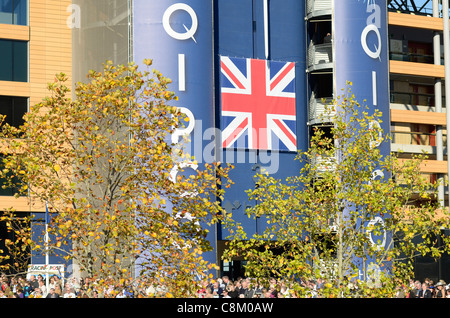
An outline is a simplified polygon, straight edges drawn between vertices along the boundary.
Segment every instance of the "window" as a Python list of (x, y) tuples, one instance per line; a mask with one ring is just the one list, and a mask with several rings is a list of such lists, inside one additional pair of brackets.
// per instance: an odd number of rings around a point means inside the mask
[[(14, 176), (10, 173), (8, 173), (8, 175), (4, 178), (0, 178), (0, 196), (13, 196), (19, 193), (20, 188), (23, 183), (19, 177)], [(0, 155), (0, 169), (4, 169), (4, 155)]]
[(5, 122), (11, 126), (18, 127), (24, 123), (23, 116), (27, 112), (28, 108), (28, 99), (23, 97), (0, 96), (0, 114), (6, 115)]
[(11, 81), (28, 82), (28, 42), (24, 41), (4, 40), (0, 40), (0, 80), (7, 81)]
[[(9, 258), (4, 258), (2, 261), (2, 265), (6, 274), (9, 275), (15, 275), (20, 274), (27, 270), (31, 260), (31, 251), (28, 245), (17, 238), (21, 237), (15, 231), (11, 231), (7, 225), (8, 220), (0, 220), (0, 255), (3, 257), (9, 256)], [(11, 222), (11, 226), (18, 231), (22, 229), (27, 230), (31, 225), (27, 218), (31, 217), (31, 212), (13, 212), (13, 221)], [(15, 243), (13, 248), (8, 247), (5, 240), (9, 240)], [(15, 253), (20, 249), (27, 253)], [(4, 211), (0, 212), (0, 217), (6, 214)]]
[(27, 0), (0, 0), (0, 23), (4, 24), (27, 25)]

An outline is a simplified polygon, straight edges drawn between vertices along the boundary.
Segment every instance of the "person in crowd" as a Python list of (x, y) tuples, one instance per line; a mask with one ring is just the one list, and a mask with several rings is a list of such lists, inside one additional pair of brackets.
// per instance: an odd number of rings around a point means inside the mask
[(9, 283), (7, 281), (7, 285), (8, 284), (10, 288), (12, 293), (16, 294), (17, 292), (17, 288), (20, 287), (19, 283), (18, 278), (13, 276), (13, 277), (10, 278)]
[(237, 289), (236, 291), (236, 286), (232, 283), (234, 282), (230, 282), (228, 288), (227, 286), (228, 292), (228, 296), (231, 298), (237, 298), (239, 297), (239, 293)]
[(239, 298), (252, 298), (253, 293), (249, 288), (249, 279), (243, 279), (241, 282), (241, 287), (239, 291)]
[(200, 286), (198, 290), (197, 291), (197, 297), (200, 298), (205, 298), (206, 293), (206, 289), (208, 289), (208, 282), (207, 280), (203, 280), (200, 282)]
[(1, 288), (4, 293), (9, 286), (8, 279), (6, 276), (2, 276), (1, 279), (1, 283), (0, 288)]
[(62, 290), (60, 284), (56, 284), (55, 288), (53, 289), (55, 289), (55, 293), (59, 295), (59, 297), (62, 297), (62, 293), (63, 295)]
[(223, 290), (222, 298), (231, 298), (228, 293), (229, 292), (228, 287), (224, 287), (226, 288)]
[(31, 286), (31, 282), (29, 281), (25, 281), (25, 285), (23, 290), (25, 298), (28, 298), (29, 296), (33, 291), (33, 287)]
[(72, 288), (69, 286), (67, 286), (64, 292), (63, 297), (64, 298), (76, 298), (75, 292), (74, 292), (73, 288)]
[(41, 290), (41, 294), (44, 299), (46, 297), (48, 293), (47, 288), (45, 283), (46, 282), (41, 279), (40, 281), (38, 278), (39, 282), (39, 289)]
[(222, 298), (223, 289), (219, 286), (219, 282), (217, 280), (215, 281), (214, 281), (210, 288), (213, 295), (213, 298)]
[(435, 285), (437, 289), (436, 292), (434, 299), (435, 298), (445, 298), (446, 294), (445, 289), (446, 284), (444, 280), (441, 280)]
[(413, 286), (410, 290), (408, 298), (418, 298), (418, 294), (421, 289), (421, 282), (419, 280), (415, 280)]
[(204, 299), (205, 298), (214, 298), (214, 296), (211, 289), (210, 288), (206, 288), (205, 293)]
[(33, 292), (36, 288), (39, 288), (39, 285), (38, 280), (37, 280), (35, 275), (31, 275), (30, 278), (30, 285), (32, 289)]
[(422, 287), (418, 294), (418, 298), (432, 298), (432, 293), (430, 289), (429, 288), (429, 284), (427, 282), (423, 282), (422, 285)]
[(58, 295), (55, 291), (55, 288), (53, 287), (49, 289), (49, 293), (47, 294), (46, 298), (59, 298), (59, 293)]
[(23, 289), (20, 285), (19, 288), (18, 286), (15, 294), (17, 297), (18, 298), (25, 298), (23, 291)]
[(29, 298), (42, 298), (42, 290), (38, 287), (39, 288), (35, 288), (33, 292), (30, 294)]
[(230, 277), (226, 275), (222, 277), (222, 282), (221, 286), (224, 291), (226, 287), (227, 288), (231, 283), (229, 278)]

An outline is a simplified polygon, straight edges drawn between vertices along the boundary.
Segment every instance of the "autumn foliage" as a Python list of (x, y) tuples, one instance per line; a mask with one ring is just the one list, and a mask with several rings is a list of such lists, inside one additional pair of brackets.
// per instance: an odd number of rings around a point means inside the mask
[(311, 293), (309, 282), (323, 281), (321, 289), (314, 292), (320, 297), (394, 297), (398, 287), (402, 284), (409, 287), (409, 279), (414, 279), (413, 265), (417, 256), (429, 256), (437, 258), (450, 251), (449, 238), (442, 230), (450, 226), (448, 212), (440, 207), (436, 199), (437, 184), (425, 179), (420, 170), (420, 165), (425, 156), (402, 161), (394, 156), (382, 154), (378, 146), (390, 142), (390, 135), (374, 123), (382, 121), (382, 114), (378, 111), (370, 113), (363, 103), (359, 103), (351, 92), (351, 82), (348, 87), (329, 107), (328, 111), (334, 114), (332, 123), (317, 128), (312, 136), (310, 148), (299, 152), (297, 160), (301, 161), (303, 166), (297, 174), (281, 180), (264, 173), (258, 174), (258, 188), (248, 190), (249, 200), (257, 203), (246, 211), (250, 218), (258, 218), (265, 227), (251, 236), (238, 226), (234, 228), (224, 258), (230, 260), (238, 258), (247, 260), (246, 275), (267, 281), (272, 277), (283, 278), (289, 281), (297, 297), (308, 297)]
[[(171, 102), (177, 97), (167, 88), (171, 81), (157, 71), (139, 71), (137, 65), (117, 66), (107, 61), (102, 72), (90, 71), (86, 83), (77, 83), (72, 98), (65, 74), (58, 74), (54, 82), (49, 84), (49, 96), (31, 108), (25, 116), (25, 124), (18, 129), (3, 125), (3, 138), (7, 141), (2, 177), (14, 183), (20, 175), (19, 195), (28, 195), (34, 202), (47, 203), (52, 216), (49, 249), (51, 253), (71, 260), (79, 266), (82, 274), (108, 286), (114, 285), (118, 293), (138, 275), (150, 286), (158, 286), (161, 295), (185, 296), (195, 292), (197, 278), (206, 276), (216, 266), (203, 260), (203, 254), (211, 249), (206, 238), (206, 224), (215, 224), (220, 216), (220, 206), (218, 202), (222, 191), (216, 186), (221, 178), (227, 179), (226, 170), (215, 164), (207, 165), (196, 174), (184, 178), (180, 165), (190, 156), (171, 143), (170, 135), (187, 121)], [(30, 243), (31, 248), (42, 251), (45, 246), (40, 242)], [(175, 183), (169, 178), (172, 169), (180, 170)], [(150, 67), (151, 61), (146, 59), (145, 64)]]

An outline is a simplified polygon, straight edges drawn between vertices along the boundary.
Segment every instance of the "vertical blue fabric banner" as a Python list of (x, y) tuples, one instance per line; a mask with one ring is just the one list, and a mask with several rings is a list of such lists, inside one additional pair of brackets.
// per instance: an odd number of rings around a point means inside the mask
[[(136, 64), (142, 66), (143, 59), (152, 59), (154, 68), (173, 81), (168, 90), (174, 91), (179, 100), (172, 101), (172, 105), (178, 107), (190, 119), (186, 127), (178, 130), (172, 137), (172, 143), (178, 143), (185, 136), (189, 137), (190, 143), (183, 148), (185, 152), (195, 157), (195, 161), (187, 162), (185, 166), (186, 174), (191, 170), (202, 169), (203, 163), (210, 163), (214, 161), (214, 153), (205, 151), (205, 144), (211, 151), (214, 136), (208, 135), (214, 127), (214, 81), (213, 58), (213, 11), (212, 0), (133, 0), (133, 59)], [(204, 257), (208, 262), (216, 263), (216, 228), (208, 228), (210, 234), (207, 238), (215, 250)], [(176, 170), (172, 180), (176, 180)]]
[[(234, 148), (224, 148), (222, 152), (222, 162), (233, 164), (235, 168), (230, 172), (230, 178), (234, 183), (226, 192), (224, 196), (224, 206), (232, 212), (234, 220), (242, 224), (244, 229), (249, 236), (264, 231), (267, 225), (266, 219), (258, 218), (254, 220), (245, 214), (246, 209), (255, 205), (254, 200), (249, 200), (246, 190), (255, 188), (255, 174), (265, 171), (275, 178), (284, 181), (290, 176), (298, 175), (302, 165), (301, 161), (295, 159), (297, 155), (297, 150), (306, 150), (309, 146), (307, 107), (306, 55), (305, 24), (305, 1), (289, 0), (215, 0), (216, 12), (215, 28), (216, 52), (216, 100), (222, 102), (220, 85), (223, 81), (221, 70), (221, 63), (223, 59), (247, 61), (251, 60), (265, 60), (271, 65), (278, 63), (285, 65), (289, 62), (295, 63), (295, 84), (291, 87), (295, 93), (295, 120), (289, 122), (291, 131), (295, 132), (296, 137), (291, 149), (265, 150), (245, 149), (239, 145)], [(223, 118), (219, 118), (218, 125), (223, 132), (226, 128)], [(229, 234), (225, 228), (218, 240), (226, 240)], [(218, 110), (223, 110), (223, 105), (215, 103)], [(264, 14), (264, 3), (267, 3), (267, 15)]]
[[(376, 108), (383, 113), (383, 123), (380, 124), (385, 134), (390, 132), (389, 78), (389, 62), (387, 20), (387, 5), (385, 0), (340, 0), (335, 2), (333, 19), (334, 27), (334, 34), (333, 39), (334, 43), (335, 97), (341, 94), (342, 89), (346, 88), (346, 81), (353, 82), (351, 89), (357, 101), (361, 104), (365, 100), (371, 114)], [(383, 143), (379, 146), (383, 155), (390, 155), (390, 143)]]
[[(335, 0), (333, 10), (333, 44), (335, 79), (335, 99), (344, 94), (342, 90), (347, 88), (346, 81), (352, 82), (351, 91), (357, 101), (362, 105), (366, 105), (369, 109), (363, 109), (372, 115), (376, 109), (382, 112), (382, 123), (373, 123), (382, 127), (383, 135), (390, 134), (389, 78), (387, 5), (386, 0)], [(390, 156), (390, 143), (386, 141), (375, 145), (380, 149), (382, 156)], [(384, 217), (376, 217), (368, 223), (384, 223)], [(369, 261), (365, 268), (360, 267), (360, 278), (365, 273), (369, 266), (373, 266)], [(388, 178), (381, 170), (376, 170), (373, 175)], [(387, 246), (388, 239), (381, 239), (383, 247)]]

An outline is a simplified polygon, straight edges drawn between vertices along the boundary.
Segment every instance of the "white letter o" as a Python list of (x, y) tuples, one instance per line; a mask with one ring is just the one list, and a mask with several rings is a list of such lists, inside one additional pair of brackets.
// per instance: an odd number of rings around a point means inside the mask
[[(366, 54), (370, 57), (374, 59), (376, 59), (380, 57), (381, 49), (381, 36), (377, 27), (373, 24), (368, 24), (364, 29), (361, 35), (361, 43), (364, 50)], [(374, 31), (376, 35), (378, 40), (378, 47), (376, 47), (375, 46), (376, 50), (375, 52), (370, 50), (367, 45), (367, 36), (370, 31)]]

